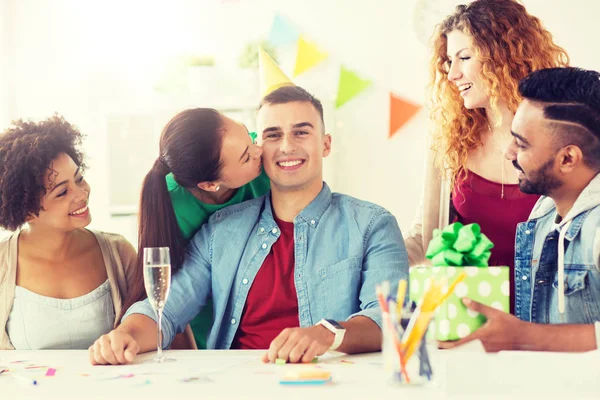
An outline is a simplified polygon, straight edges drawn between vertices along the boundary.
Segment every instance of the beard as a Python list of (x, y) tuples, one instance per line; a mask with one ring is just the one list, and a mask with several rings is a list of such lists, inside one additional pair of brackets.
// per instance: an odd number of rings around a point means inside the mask
[(534, 194), (548, 196), (550, 195), (552, 191), (558, 188), (562, 185), (562, 182), (552, 174), (552, 168), (554, 160), (551, 158), (541, 166), (538, 170), (527, 173), (520, 167), (516, 160), (513, 160), (513, 165), (515, 168), (523, 173), (524, 177), (519, 179), (519, 187), (522, 192), (528, 194)]

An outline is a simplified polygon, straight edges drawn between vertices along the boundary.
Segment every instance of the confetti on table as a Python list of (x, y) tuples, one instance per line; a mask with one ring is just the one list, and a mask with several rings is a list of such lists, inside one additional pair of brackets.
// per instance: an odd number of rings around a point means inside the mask
[(275, 362), (276, 365), (283, 365), (287, 363), (288, 362), (284, 359), (281, 359), (277, 358)]
[(189, 382), (200, 383), (204, 383), (213, 382), (213, 380), (205, 376), (193, 376), (195, 377), (190, 377), (182, 379), (182, 382), (189, 383)]
[(340, 363), (347, 364), (355, 364), (355, 362), (347, 360), (341, 360)]
[(23, 369), (33, 369), (46, 368), (50, 368), (47, 366), (42, 366), (34, 365), (30, 365), (32, 366), (28, 366)]
[(52, 368), (48, 368), (47, 372), (46, 372), (45, 376), (55, 376), (56, 370), (57, 369)]

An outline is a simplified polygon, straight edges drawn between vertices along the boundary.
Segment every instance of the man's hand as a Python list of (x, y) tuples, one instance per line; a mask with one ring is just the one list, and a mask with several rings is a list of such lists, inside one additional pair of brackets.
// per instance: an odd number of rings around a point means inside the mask
[(294, 363), (302, 362), (306, 363), (310, 362), (317, 356), (324, 354), (332, 345), (334, 341), (334, 334), (322, 325), (318, 325), (306, 328), (285, 328), (271, 343), (268, 351), (263, 357), (263, 362), (275, 362), (276, 359), (283, 359), (289, 362)]
[(89, 357), (91, 364), (95, 365), (114, 364), (126, 364), (134, 360), (140, 349), (140, 347), (133, 337), (127, 333), (114, 330), (109, 333), (101, 336), (93, 345), (89, 347)]
[(439, 347), (443, 349), (448, 349), (453, 348), (474, 340), (480, 340), (487, 352), (497, 352), (503, 350), (524, 350), (522, 340), (524, 336), (524, 332), (531, 324), (523, 321), (512, 315), (474, 301), (464, 297), (463, 302), (467, 308), (482, 314), (487, 318), (487, 322), (473, 333), (468, 336), (457, 341), (449, 342), (440, 342)]

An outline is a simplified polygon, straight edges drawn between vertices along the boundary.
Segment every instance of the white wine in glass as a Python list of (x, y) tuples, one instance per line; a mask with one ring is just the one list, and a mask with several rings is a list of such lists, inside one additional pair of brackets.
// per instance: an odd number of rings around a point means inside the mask
[(143, 260), (144, 260), (143, 270), (145, 289), (150, 303), (157, 315), (157, 353), (153, 361), (159, 363), (174, 361), (174, 359), (165, 358), (162, 353), (162, 314), (169, 295), (171, 280), (171, 268), (169, 251), (169, 247), (153, 247), (151, 248), (144, 248)]

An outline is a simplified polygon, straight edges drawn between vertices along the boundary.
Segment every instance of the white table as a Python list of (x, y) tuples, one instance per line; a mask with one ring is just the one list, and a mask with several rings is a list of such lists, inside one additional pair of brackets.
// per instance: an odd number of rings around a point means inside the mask
[[(0, 375), (0, 400), (37, 399), (128, 399), (135, 398), (177, 400), (182, 399), (251, 398), (287, 400), (299, 398), (306, 399), (376, 399), (391, 395), (395, 399), (471, 399), (494, 398), (501, 399), (540, 398), (551, 399), (562, 397), (573, 399), (600, 398), (600, 352), (579, 354), (513, 353), (486, 354), (474, 349), (459, 351), (442, 351), (432, 354), (437, 372), (438, 386), (432, 388), (400, 387), (387, 383), (380, 353), (349, 356), (337, 353), (321, 356), (317, 365), (267, 365), (260, 362), (263, 351), (166, 351), (165, 355), (178, 361), (166, 364), (144, 364), (154, 353), (139, 356), (132, 366), (90, 366), (87, 351), (0, 351), (0, 366), (9, 367), (11, 372)], [(284, 386), (279, 384), (280, 378), (291, 369), (316, 367), (332, 371), (333, 382), (325, 386)], [(39, 381), (35, 387), (31, 382), (10, 377), (10, 373)], [(45, 377), (48, 367), (57, 369), (54, 377)], [(184, 382), (187, 377), (195, 380)]]

